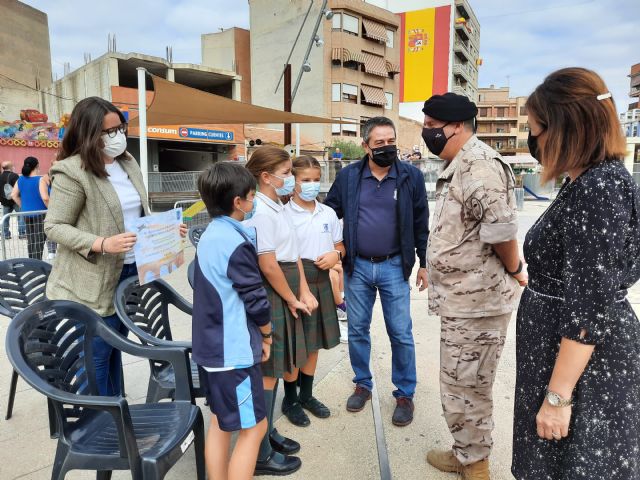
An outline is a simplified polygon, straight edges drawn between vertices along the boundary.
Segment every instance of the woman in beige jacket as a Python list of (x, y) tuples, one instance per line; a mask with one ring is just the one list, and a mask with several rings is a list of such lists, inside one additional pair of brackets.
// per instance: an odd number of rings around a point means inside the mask
[[(45, 231), (48, 238), (58, 244), (57, 254), (47, 286), (46, 294), (49, 299), (66, 299), (84, 304), (102, 316), (107, 324), (124, 335), (128, 332), (116, 315), (113, 303), (114, 292), (119, 282), (137, 274), (133, 249), (137, 236), (124, 226), (150, 212), (141, 171), (135, 159), (126, 152), (126, 121), (121, 112), (109, 102), (98, 97), (89, 97), (79, 102), (74, 109), (55, 165), (50, 172), (52, 186), (48, 211), (45, 221)], [(93, 342), (97, 386), (100, 395), (119, 395), (121, 388), (121, 353), (96, 336)], [(184, 224), (181, 234), (187, 234)]]

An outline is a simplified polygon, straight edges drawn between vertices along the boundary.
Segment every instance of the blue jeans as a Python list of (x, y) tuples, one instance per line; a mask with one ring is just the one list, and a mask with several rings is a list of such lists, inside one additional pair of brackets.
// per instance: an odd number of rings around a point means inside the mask
[[(19, 236), (22, 236), (26, 235), (26, 227), (25, 223), (24, 216), (18, 216), (18, 224)], [(20, 208), (15, 204), (13, 206), (9, 207), (2, 205), (2, 216), (9, 214), (13, 212), (19, 212)], [(3, 225), (4, 234), (5, 238), (11, 238), (10, 225), (10, 218)]]
[[(122, 372), (122, 365), (121, 352), (113, 347), (100, 337), (97, 336), (93, 338), (93, 356), (96, 379), (99, 395), (108, 396), (117, 396), (121, 394)], [(124, 336), (127, 336), (128, 330), (125, 325), (121, 322), (116, 313), (110, 316), (103, 317), (104, 322), (110, 327)], [(137, 275), (136, 263), (124, 265), (118, 284), (129, 277)]]
[(373, 308), (376, 298), (376, 290), (380, 296), (386, 328), (391, 343), (392, 357), (392, 381), (396, 388), (393, 394), (396, 398), (401, 397), (412, 398), (415, 392), (416, 382), (416, 372), (415, 349), (410, 312), (410, 290), (408, 282), (404, 279), (401, 256), (397, 255), (389, 260), (377, 264), (356, 256), (353, 272), (351, 276), (345, 276), (345, 296), (347, 304), (348, 322), (348, 338), (350, 361), (355, 374), (354, 383), (369, 390), (373, 388), (372, 376), (370, 368), (370, 354), (371, 348), (370, 329)]

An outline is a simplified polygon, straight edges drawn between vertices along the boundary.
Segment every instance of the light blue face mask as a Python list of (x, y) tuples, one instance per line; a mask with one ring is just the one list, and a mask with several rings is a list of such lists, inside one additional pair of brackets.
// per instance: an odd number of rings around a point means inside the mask
[(284, 182), (283, 186), (279, 188), (274, 187), (277, 195), (280, 196), (285, 196), (290, 194), (293, 192), (295, 185), (295, 179), (293, 175), (285, 177), (280, 177), (271, 173), (270, 175), (279, 179)]
[(257, 200), (254, 196), (253, 202), (253, 206), (251, 211), (247, 212), (239, 208), (239, 209), (244, 215), (244, 220), (248, 220), (252, 218), (254, 215), (256, 211), (257, 205)]
[(320, 182), (306, 182), (304, 183), (299, 183), (301, 190), (299, 194), (300, 198), (305, 201), (314, 201), (320, 192)]

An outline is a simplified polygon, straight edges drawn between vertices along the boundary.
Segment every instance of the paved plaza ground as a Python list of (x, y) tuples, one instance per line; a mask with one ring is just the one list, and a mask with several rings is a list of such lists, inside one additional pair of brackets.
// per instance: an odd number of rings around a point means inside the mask
[[(427, 292), (418, 292), (414, 287), (411, 298), (418, 372), (415, 419), (409, 427), (399, 428), (392, 425), (391, 418), (395, 403), (392, 397), (390, 345), (384, 326), (380, 304), (376, 303), (372, 327), (372, 364), (378, 391), (381, 416), (381, 439), (387, 450), (392, 477), (399, 480), (454, 479), (456, 475), (440, 473), (425, 463), (425, 454), (430, 447), (450, 447), (451, 439), (441, 412), (438, 381), (439, 345), (439, 319), (427, 314)], [(346, 345), (341, 345), (330, 351), (321, 353), (314, 394), (332, 410), (332, 416), (324, 421), (312, 417), (311, 426), (304, 428), (293, 427), (285, 418), (278, 418), (277, 427), (280, 432), (297, 440), (303, 445), (300, 454), (303, 464), (300, 471), (288, 478), (295, 480), (345, 479), (362, 480), (380, 478), (379, 462), (373, 409), (370, 405), (358, 414), (348, 413), (345, 408), (346, 400), (352, 391), (352, 375)], [(11, 367), (4, 354), (4, 340), (0, 347), (0, 412), (0, 480), (19, 479), (49, 479), (57, 441), (49, 439), (45, 398), (19, 380), (13, 419), (4, 421)], [(495, 410), (494, 452), (491, 458), (492, 478), (496, 480), (510, 479), (512, 413), (515, 376), (515, 320), (512, 321), (494, 388)], [(125, 356), (126, 388), (129, 402), (144, 402), (149, 372), (148, 361)], [(520, 239), (547, 206), (547, 202), (526, 202), (520, 217)], [(195, 459), (191, 448), (169, 474), (168, 479), (195, 479)], [(176, 339), (190, 339), (190, 317), (172, 312), (172, 326)], [(193, 295), (186, 279), (186, 267), (169, 276), (169, 282), (190, 301)], [(95, 473), (74, 471), (67, 475), (68, 479), (95, 479)], [(640, 303), (640, 288), (635, 287), (628, 296), (636, 309)], [(0, 339), (4, 338), (7, 327), (6, 318), (0, 318)], [(113, 479), (131, 478), (128, 472), (114, 472)], [(200, 402), (208, 425), (209, 410)], [(187, 252), (189, 262), (195, 251), (190, 247)]]

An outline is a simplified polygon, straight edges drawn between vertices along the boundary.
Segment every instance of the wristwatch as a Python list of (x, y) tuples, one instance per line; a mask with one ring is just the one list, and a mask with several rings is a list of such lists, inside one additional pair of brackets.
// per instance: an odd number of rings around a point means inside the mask
[(554, 407), (565, 407), (572, 406), (572, 398), (564, 399), (558, 394), (547, 389), (546, 398), (550, 405)]
[(336, 249), (336, 250), (333, 251), (337, 253), (339, 257), (339, 261), (342, 261), (342, 253), (341, 251)]
[(273, 332), (273, 331), (268, 332), (270, 333), (266, 333), (266, 334), (261, 331), (260, 333), (261, 333), (263, 339), (268, 339), (272, 338)]

